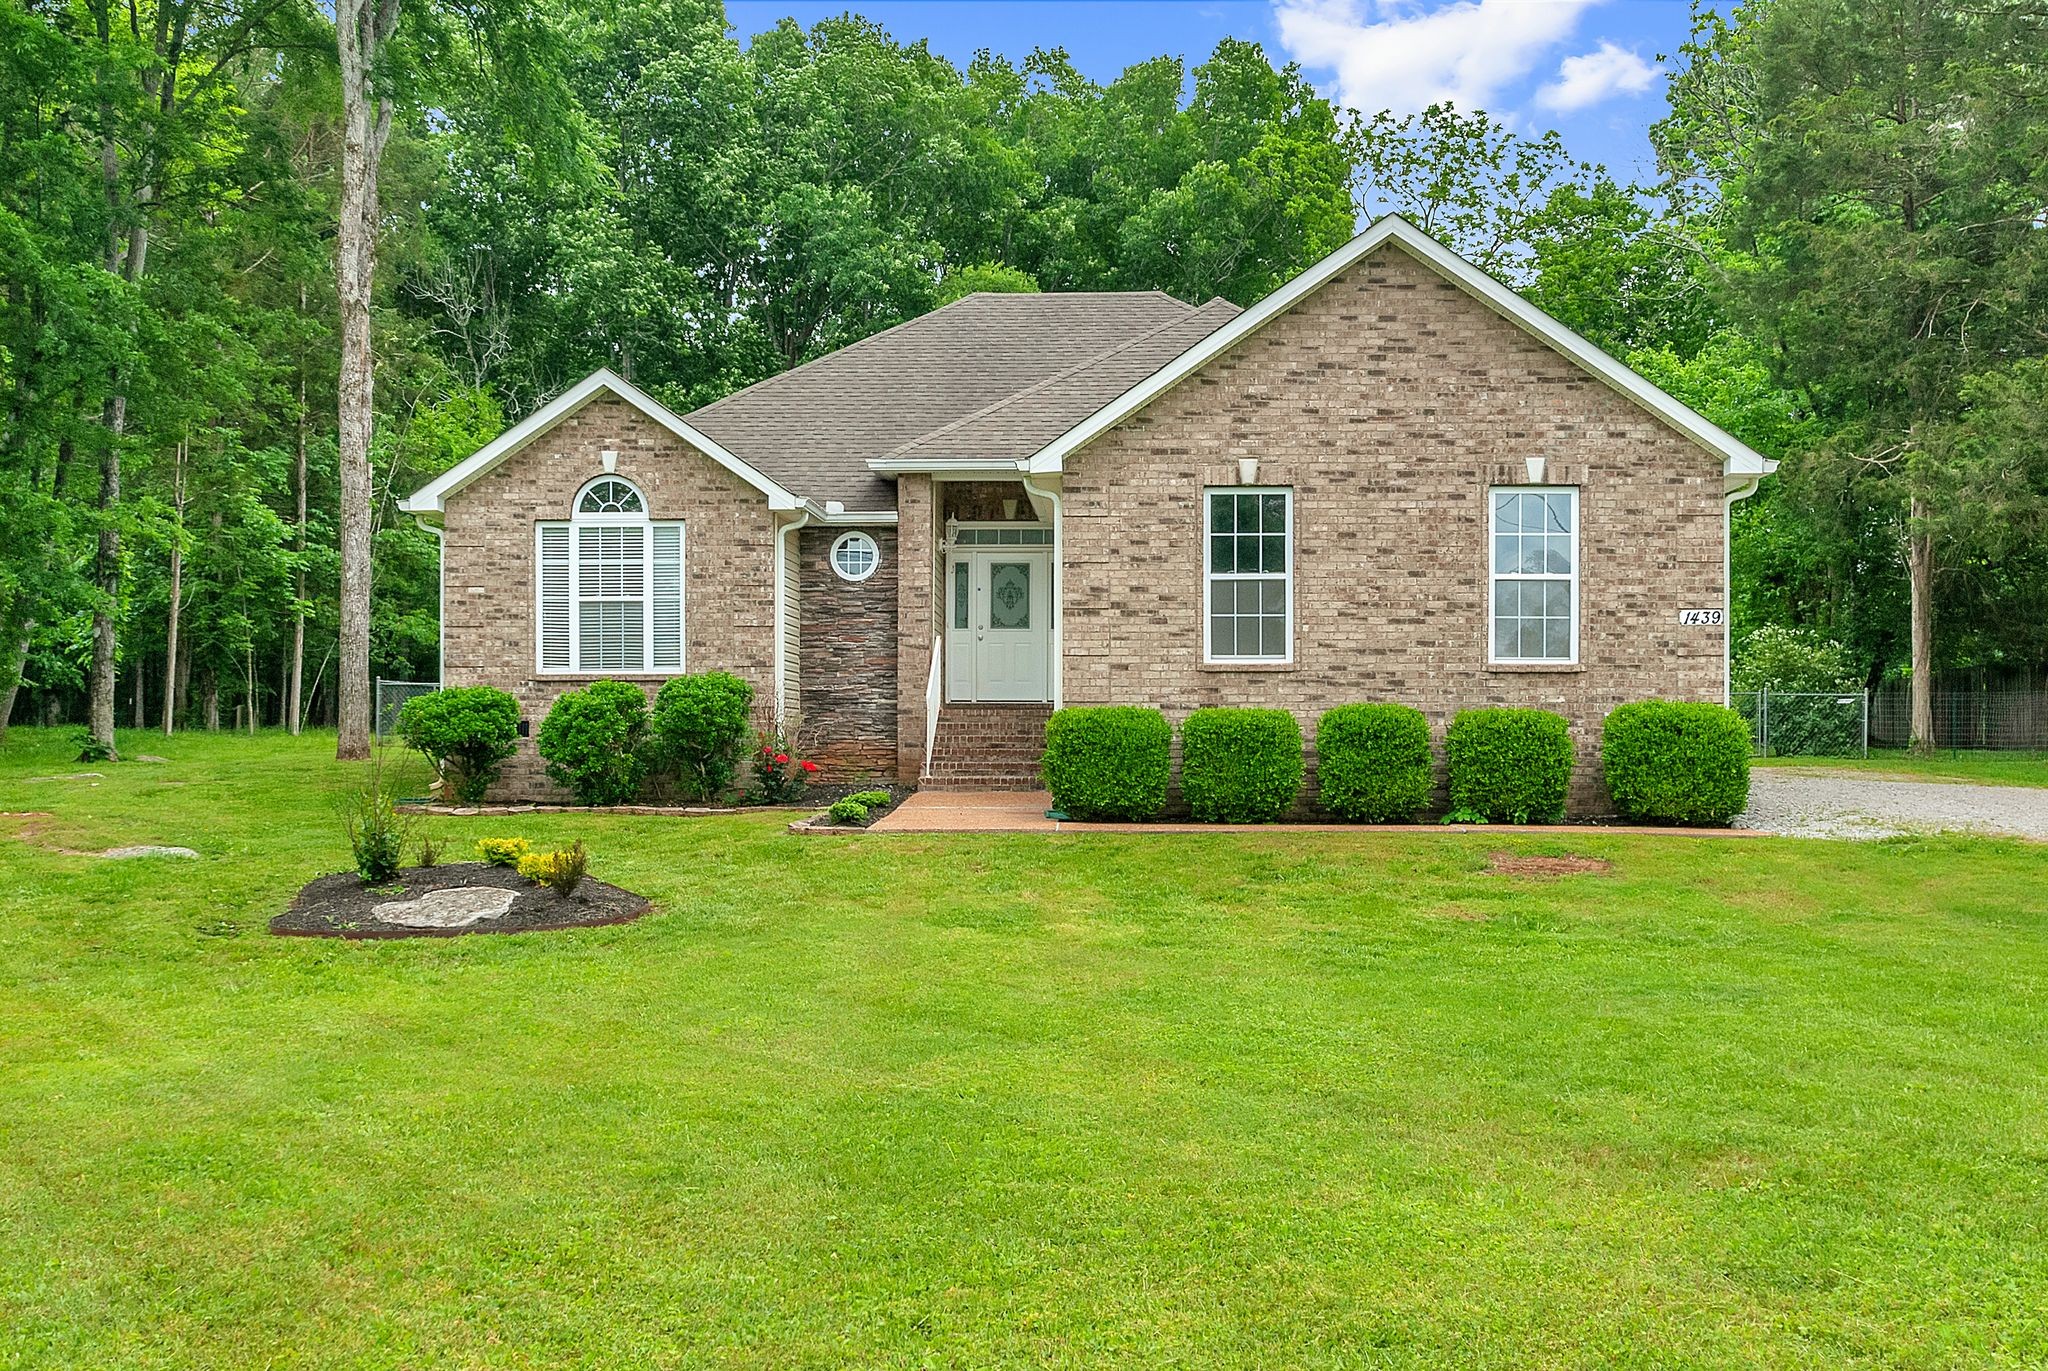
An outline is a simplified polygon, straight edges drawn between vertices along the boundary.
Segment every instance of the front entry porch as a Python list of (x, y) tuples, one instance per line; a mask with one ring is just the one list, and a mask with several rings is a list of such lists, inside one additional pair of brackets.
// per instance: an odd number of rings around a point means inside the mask
[(948, 704), (1049, 703), (1053, 697), (1052, 624), (1055, 612), (1053, 530), (1044, 526), (954, 524), (947, 529), (945, 631), (943, 635), (945, 699)]

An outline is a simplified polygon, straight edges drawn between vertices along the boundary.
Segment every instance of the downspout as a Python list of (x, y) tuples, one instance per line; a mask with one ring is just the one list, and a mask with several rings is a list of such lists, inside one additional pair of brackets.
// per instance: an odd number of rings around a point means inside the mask
[(437, 685), (445, 687), (446, 663), (445, 643), (447, 634), (446, 617), (445, 573), (446, 552), (444, 528), (427, 522), (424, 517), (415, 515), (416, 524), (435, 538), (437, 545)]
[(1020, 482), (1028, 494), (1045, 500), (1051, 505), (1054, 537), (1052, 567), (1052, 591), (1053, 619), (1051, 628), (1052, 684), (1052, 705), (1055, 710), (1063, 707), (1064, 675), (1063, 633), (1064, 629), (1064, 553), (1063, 503), (1059, 492), (1034, 485), (1028, 472), (1021, 475)]
[(1756, 493), (1763, 478), (1759, 475), (1744, 485), (1726, 494), (1724, 500), (1723, 558), (1724, 565), (1723, 644), (1724, 707), (1732, 706), (1732, 509), (1735, 503)]
[(789, 552), (789, 536), (804, 528), (812, 518), (811, 508), (806, 504), (796, 519), (782, 526), (776, 534), (773, 571), (774, 579), (775, 626), (774, 633), (775, 721), (778, 729), (785, 729), (787, 724), (787, 626), (790, 607), (788, 603), (787, 576)]

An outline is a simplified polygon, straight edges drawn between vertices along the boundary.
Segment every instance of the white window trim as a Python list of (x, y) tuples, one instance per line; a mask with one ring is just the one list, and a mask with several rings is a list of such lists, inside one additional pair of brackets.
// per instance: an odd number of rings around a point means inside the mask
[[(1580, 536), (1583, 514), (1579, 487), (1559, 485), (1502, 485), (1489, 487), (1486, 496), (1486, 645), (1488, 665), (1506, 666), (1545, 666), (1559, 668), (1578, 666), (1580, 659), (1580, 629), (1582, 616)], [(1501, 573), (1496, 570), (1495, 538), (1499, 536), (1495, 495), (1568, 494), (1571, 502), (1570, 554), (1572, 567), (1567, 579), (1546, 573)], [(1494, 652), (1497, 640), (1496, 587), (1500, 581), (1550, 581), (1568, 579), (1570, 598), (1570, 657), (1500, 657)]]
[[(828, 565), (838, 578), (849, 583), (857, 584), (870, 580), (878, 570), (881, 563), (881, 552), (878, 540), (865, 531), (855, 530), (840, 535), (833, 542), (828, 553)], [(847, 574), (840, 566), (838, 558), (842, 548), (858, 540), (868, 544), (872, 557), (866, 572), (857, 576)]]
[[(1294, 559), (1295, 555), (1294, 489), (1290, 487), (1258, 486), (1203, 486), (1199, 511), (1199, 548), (1203, 581), (1202, 612), (1203, 661), (1205, 665), (1283, 666), (1293, 664), (1296, 632)], [(1285, 497), (1285, 519), (1286, 559), (1284, 571), (1286, 630), (1286, 650), (1281, 656), (1259, 655), (1217, 656), (1212, 648), (1213, 619), (1211, 608), (1216, 580), (1271, 579), (1269, 572), (1254, 577), (1237, 573), (1215, 573), (1211, 568), (1210, 506), (1212, 497), (1219, 494), (1264, 496), (1277, 494)]]
[[(687, 670), (687, 531), (684, 521), (651, 520), (645, 493), (637, 484), (614, 474), (603, 474), (579, 487), (569, 505), (570, 519), (537, 521), (534, 527), (534, 670), (538, 677), (602, 676), (618, 678), (664, 678)], [(637, 670), (585, 667), (581, 662), (581, 558), (577, 528), (585, 526), (635, 527), (641, 530), (642, 564), (643, 662), (652, 661), (654, 645), (654, 528), (672, 526), (677, 530), (678, 556), (681, 569), (678, 609), (678, 663), (673, 667), (644, 666)], [(550, 667), (544, 664), (542, 549), (543, 532), (551, 526), (568, 530), (569, 667)], [(593, 486), (603, 481), (618, 481), (631, 487), (640, 498), (641, 513), (578, 513), (584, 494)]]

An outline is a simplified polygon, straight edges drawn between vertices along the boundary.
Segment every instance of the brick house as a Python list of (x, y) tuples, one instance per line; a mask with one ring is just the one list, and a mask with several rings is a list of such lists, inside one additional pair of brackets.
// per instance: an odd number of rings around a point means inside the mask
[[(442, 662), (447, 685), (492, 684), (515, 693), (535, 726), (561, 690), (603, 676), (657, 683), (684, 670), (729, 669), (753, 682), (765, 718), (780, 718), (835, 776), (960, 785), (1029, 785), (1047, 711), (1064, 704), (1153, 703), (1176, 719), (1204, 705), (1285, 705), (1311, 735), (1317, 712), (1338, 702), (1386, 699), (1421, 707), (1439, 735), (1457, 709), (1498, 704), (1544, 706), (1569, 718), (1580, 755), (1574, 807), (1597, 809), (1599, 723), (1615, 704), (1650, 696), (1719, 701), (1726, 695), (1728, 511), (1775, 466), (1404, 222), (1390, 215), (1247, 311), (1220, 300), (1194, 307), (1157, 292), (970, 296), (680, 417), (609, 371), (587, 378), (401, 504), (443, 539)], [(500, 787), (532, 795), (547, 785), (527, 743)]]

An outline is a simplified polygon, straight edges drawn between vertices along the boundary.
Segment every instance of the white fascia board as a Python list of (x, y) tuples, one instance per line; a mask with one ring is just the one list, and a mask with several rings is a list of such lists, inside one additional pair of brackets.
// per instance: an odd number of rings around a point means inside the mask
[(870, 458), (866, 464), (870, 470), (882, 475), (925, 474), (986, 473), (1000, 474), (1026, 470), (1026, 463), (1020, 460), (943, 457)]
[(762, 493), (772, 510), (794, 510), (803, 506), (799, 498), (705, 435), (637, 387), (607, 369), (600, 369), (554, 398), (475, 453), (399, 503), (400, 510), (417, 516), (438, 517), (445, 511), (446, 500), (600, 395), (608, 392), (625, 401)]
[(1210, 361), (1287, 310), (1373, 250), (1391, 241), (1433, 268), (1471, 296), (1564, 355), (1723, 459), (1725, 477), (1745, 481), (1774, 472), (1777, 465), (1613, 358), (1399, 216), (1386, 214), (1357, 236), (1042, 448), (1026, 464), (1033, 474), (1061, 471), (1065, 458), (1133, 415)]
[(824, 508), (817, 502), (812, 501), (806, 503), (811, 512), (811, 523), (838, 526), (892, 526), (898, 524), (899, 512), (895, 509), (875, 511), (832, 510)]

